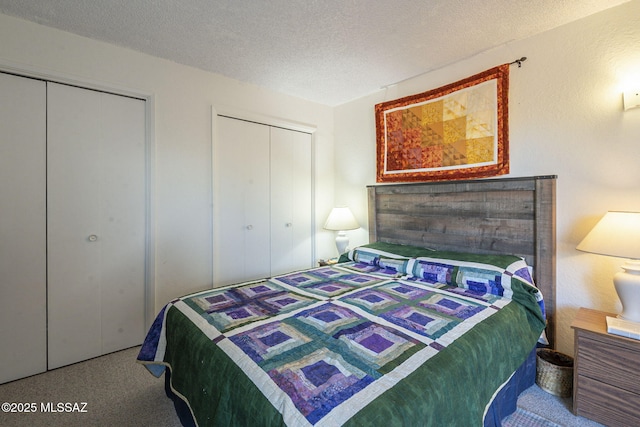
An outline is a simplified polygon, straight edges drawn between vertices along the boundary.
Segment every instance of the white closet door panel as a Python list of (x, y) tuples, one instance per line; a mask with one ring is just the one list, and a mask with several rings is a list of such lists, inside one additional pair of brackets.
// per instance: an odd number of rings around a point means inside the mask
[(293, 228), (299, 225), (293, 222), (293, 190), (295, 178), (291, 164), (294, 160), (293, 141), (284, 134), (281, 129), (272, 129), (271, 150), (271, 156), (272, 172), (270, 177), (272, 193), (271, 202), (271, 224), (272, 232), (270, 246), (272, 257), (272, 274), (277, 275), (291, 271), (293, 238)]
[(45, 210), (46, 190), (45, 172), (46, 168), (46, 88), (44, 82), (0, 73), (0, 383), (46, 371), (46, 214)]
[(144, 312), (145, 250), (145, 101), (107, 94), (101, 94), (101, 141), (102, 172), (100, 192), (100, 234), (98, 238), (102, 248), (101, 270), (102, 274), (101, 291), (102, 311), (102, 352), (107, 353), (140, 344), (145, 336)]
[(312, 263), (311, 186), (311, 135), (304, 133), (278, 128), (271, 128), (271, 264), (272, 274), (280, 274), (310, 267)]
[(292, 229), (293, 235), (292, 268), (296, 269), (311, 268), (314, 264), (312, 257), (313, 246), (312, 237), (313, 233), (312, 210), (312, 162), (311, 135), (302, 133), (295, 134), (294, 153), (295, 158), (292, 164), (293, 172), (295, 176), (292, 201), (293, 223), (294, 225)]
[(48, 89), (48, 289), (49, 369), (55, 368), (140, 343), (144, 332), (144, 187), (140, 180), (144, 177), (144, 106), (143, 101), (72, 87), (50, 83)]
[(99, 192), (93, 189), (100, 183), (101, 169), (100, 141), (96, 136), (99, 132), (99, 93), (55, 84), (49, 84), (48, 93), (48, 303), (48, 364), (50, 369), (101, 355), (101, 306), (100, 294), (101, 272), (100, 268), (101, 244), (96, 241), (90, 241), (90, 236), (102, 236), (97, 220), (100, 216)]
[(269, 128), (262, 125), (224, 117), (217, 117), (217, 136), (214, 150), (215, 186), (214, 273), (215, 285), (220, 286), (240, 281), (265, 277), (270, 272), (269, 243), (269, 163)]

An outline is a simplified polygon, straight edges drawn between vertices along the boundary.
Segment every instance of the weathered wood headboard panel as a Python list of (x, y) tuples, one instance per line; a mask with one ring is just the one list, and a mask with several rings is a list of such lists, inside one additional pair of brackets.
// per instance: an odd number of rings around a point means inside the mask
[(427, 247), (436, 249), (480, 253), (508, 253), (524, 257), (534, 270), (534, 279), (544, 295), (547, 314), (547, 337), (553, 347), (555, 336), (555, 278), (556, 274), (555, 219), (555, 192), (556, 176), (538, 176), (534, 177), (423, 183), (373, 185), (368, 187), (369, 207), (369, 234), (370, 242), (378, 241)]

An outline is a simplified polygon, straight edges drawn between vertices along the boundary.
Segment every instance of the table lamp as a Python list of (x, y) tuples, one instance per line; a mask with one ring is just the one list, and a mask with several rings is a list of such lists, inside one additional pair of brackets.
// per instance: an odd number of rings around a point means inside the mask
[(328, 230), (338, 231), (336, 239), (336, 246), (340, 255), (345, 252), (348, 246), (349, 240), (345, 232), (347, 230), (353, 230), (360, 227), (357, 221), (348, 207), (334, 207), (331, 212), (325, 223), (324, 228)]
[(640, 212), (609, 211), (604, 216), (578, 245), (577, 249), (583, 251), (597, 254), (625, 258), (629, 259), (622, 266), (623, 271), (616, 273), (613, 279), (615, 289), (622, 304), (623, 310), (618, 316), (619, 318), (636, 322), (640, 322)]

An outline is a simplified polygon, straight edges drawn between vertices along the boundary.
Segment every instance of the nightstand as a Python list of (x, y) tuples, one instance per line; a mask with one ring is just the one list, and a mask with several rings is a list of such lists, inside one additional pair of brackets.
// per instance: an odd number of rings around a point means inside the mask
[(571, 326), (574, 330), (575, 351), (573, 395), (573, 410), (576, 415), (588, 418), (611, 427), (640, 425), (640, 341), (607, 333), (606, 316), (615, 316), (617, 315), (581, 307)]
[(330, 258), (332, 259), (324, 260), (322, 259), (318, 261), (318, 264), (320, 267), (333, 265), (337, 263), (338, 262), (338, 258)]

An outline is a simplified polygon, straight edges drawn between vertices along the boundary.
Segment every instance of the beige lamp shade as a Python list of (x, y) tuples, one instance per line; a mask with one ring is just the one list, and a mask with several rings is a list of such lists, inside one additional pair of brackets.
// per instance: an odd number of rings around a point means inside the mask
[(640, 259), (640, 212), (609, 211), (605, 215), (595, 226), (580, 243), (577, 247), (578, 250), (604, 255), (632, 259)]
[(603, 255), (625, 258), (629, 259), (622, 265), (622, 271), (617, 272), (613, 278), (614, 286), (622, 305), (623, 309), (618, 318), (640, 323), (640, 212), (631, 212), (609, 211), (596, 225), (577, 247), (578, 250)]
[(357, 221), (351, 211), (348, 207), (334, 207), (331, 212), (325, 223), (324, 228), (328, 230), (341, 231), (358, 229), (360, 227)]

